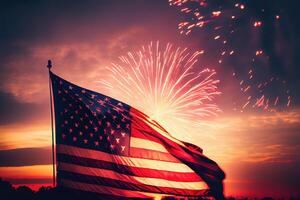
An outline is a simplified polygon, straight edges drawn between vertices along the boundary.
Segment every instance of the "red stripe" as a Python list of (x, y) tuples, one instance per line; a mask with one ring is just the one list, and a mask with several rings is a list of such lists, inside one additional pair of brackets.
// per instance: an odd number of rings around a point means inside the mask
[[(172, 141), (159, 133), (153, 129), (147, 124), (144, 121), (148, 119), (140, 118), (144, 116), (138, 116), (142, 114), (140, 113), (134, 109), (131, 109), (131, 114), (133, 115), (131, 127), (131, 136), (135, 137), (149, 140), (162, 144), (168, 150), (171, 146), (175, 148), (171, 150), (174, 151), (172, 152), (176, 151), (176, 155), (180, 155), (180, 157), (183, 157), (185, 161), (192, 162), (199, 164), (198, 163), (197, 161), (195, 162), (193, 157), (182, 148), (182, 146)], [(202, 163), (200, 164), (204, 165), (207, 163)]]
[(143, 139), (149, 140), (162, 144), (160, 140), (157, 138), (147, 134), (146, 131), (142, 130), (140, 129), (142, 128), (139, 128), (137, 123), (132, 123), (131, 128), (131, 136), (134, 137), (140, 138)]
[(136, 158), (125, 156), (121, 156), (104, 152), (84, 148), (76, 147), (68, 145), (58, 145), (56, 149), (57, 149), (57, 152), (68, 155), (74, 155), (78, 157), (80, 157), (98, 160), (104, 161), (121, 165), (124, 165), (132, 167), (145, 168), (151, 169), (162, 170), (173, 172), (194, 172), (188, 166), (183, 163), (175, 163), (156, 160), (144, 159), (140, 158)]
[(101, 168), (106, 169), (112, 170), (126, 175), (132, 175), (141, 177), (158, 178), (175, 181), (190, 182), (202, 181), (202, 180), (196, 173), (192, 172), (174, 172), (151, 169), (134, 167), (133, 167), (117, 164), (109, 162), (98, 160), (87, 158), (73, 156), (57, 153), (58, 166), (60, 162), (65, 162), (79, 165), (89, 167)]
[(128, 182), (120, 180), (116, 180), (108, 178), (86, 175), (79, 174), (76, 172), (61, 171), (61, 178), (64, 179), (91, 184), (100, 185), (123, 189), (131, 191), (135, 191), (148, 192), (162, 194), (160, 193), (176, 195), (189, 196), (196, 196), (203, 195), (206, 191), (207, 193), (207, 189), (199, 188), (199, 190), (184, 189), (158, 186), (153, 186), (139, 183), (138, 181), (130, 182)]
[(147, 124), (140, 119), (143, 119), (152, 124), (159, 129), (161, 129), (160, 127), (153, 123), (148, 120), (148, 117), (139, 111), (133, 108), (131, 108), (130, 111), (131, 117), (132, 115), (131, 132), (131, 136), (149, 140), (162, 144), (162, 141), (157, 137), (152, 136), (151, 134), (147, 134), (147, 133), (151, 133), (160, 134), (152, 128)]
[(146, 123), (150, 123), (155, 127), (160, 129), (159, 127), (151, 122), (146, 115), (135, 109), (131, 107), (130, 112), (132, 116), (132, 122), (131, 126), (132, 128), (131, 132), (132, 136), (150, 140), (157, 142), (161, 144), (173, 155), (177, 158), (185, 163), (189, 162), (193, 165), (198, 165), (203, 171), (205, 168), (205, 173), (211, 174), (216, 177), (224, 178), (224, 173), (215, 162), (209, 159), (202, 154), (201, 148), (197, 149), (194, 147), (182, 145), (179, 144), (166, 137), (152, 128)]
[(157, 151), (144, 149), (131, 147), (130, 150), (130, 157), (141, 158), (156, 160), (165, 161), (170, 162), (181, 163), (180, 161), (173, 156), (171, 154)]

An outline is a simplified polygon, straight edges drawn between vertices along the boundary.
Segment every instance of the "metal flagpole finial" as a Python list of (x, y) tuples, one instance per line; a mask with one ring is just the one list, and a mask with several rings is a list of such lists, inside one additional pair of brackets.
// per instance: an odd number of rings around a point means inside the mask
[(52, 61), (50, 60), (48, 60), (47, 68), (50, 70), (52, 67)]

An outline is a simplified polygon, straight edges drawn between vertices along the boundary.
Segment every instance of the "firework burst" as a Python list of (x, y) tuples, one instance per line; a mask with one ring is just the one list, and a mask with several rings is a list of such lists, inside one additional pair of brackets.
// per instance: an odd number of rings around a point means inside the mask
[(211, 69), (203, 69), (199, 71), (199, 67), (196, 64), (201, 51), (190, 53), (187, 48), (176, 48), (169, 44), (165, 46), (160, 45), (159, 42), (151, 43), (147, 46), (142, 47), (140, 51), (130, 52), (120, 58), (118, 63), (113, 63), (111, 67), (105, 68), (110, 72), (108, 77), (104, 80), (100, 81), (102, 87), (111, 95), (139, 109), (164, 126), (169, 132), (182, 135), (186, 131), (186, 127), (201, 125), (202, 121), (212, 116), (214, 116), (222, 110), (213, 102), (216, 96), (220, 94), (217, 87), (219, 80), (215, 79), (216, 72)]
[[(214, 65), (224, 68), (231, 66), (233, 73), (232, 83), (237, 83), (237, 92), (238, 96), (237, 101), (233, 102), (233, 110), (243, 112), (250, 109), (269, 111), (274, 112), (281, 108), (290, 107), (292, 98), (288, 87), (285, 81), (266, 69), (273, 59), (272, 55), (276, 55), (272, 45), (265, 51), (260, 41), (263, 41), (260, 35), (264, 29), (274, 30), (274, 32), (279, 32), (281, 17), (281, 10), (268, 7), (266, 3), (261, 1), (236, 1), (192, 0), (168, 0), (170, 5), (179, 9), (182, 20), (178, 25), (178, 29), (181, 34), (186, 36), (197, 30), (202, 33), (201, 37), (208, 36), (209, 45), (215, 47), (214, 51), (210, 51), (204, 50), (216, 59)], [(277, 43), (275, 39), (269, 43)], [(250, 72), (248, 66), (252, 66)], [(240, 65), (247, 66), (242, 68)], [(248, 40), (252, 42), (243, 42)], [(231, 63), (240, 63), (237, 65)]]

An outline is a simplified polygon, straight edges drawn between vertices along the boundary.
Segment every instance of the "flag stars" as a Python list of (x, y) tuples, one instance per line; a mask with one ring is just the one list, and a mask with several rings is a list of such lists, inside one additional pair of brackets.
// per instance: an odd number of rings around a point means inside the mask
[[(59, 97), (61, 106), (59, 112), (61, 121), (59, 125), (64, 132), (60, 134), (59, 138), (62, 142), (62, 144), (80, 146), (84, 148), (89, 148), (114, 153), (112, 154), (118, 153), (123, 156), (127, 151), (128, 136), (130, 127), (130, 120), (129, 112), (122, 103), (111, 99), (111, 98), (92, 92), (86, 89), (80, 88), (62, 81), (62, 86), (56, 86), (56, 94), (61, 93)], [(59, 78), (56, 83), (59, 84)]]
[(118, 107), (114, 107), (113, 110), (114, 110), (118, 113), (122, 111), (122, 109)]
[(121, 145), (121, 151), (124, 152), (125, 150), (125, 148), (126, 146)]
[(97, 102), (101, 105), (103, 106), (105, 102), (102, 100), (98, 100)]
[(110, 133), (112, 136), (115, 132), (116, 131), (112, 129), (110, 132)]

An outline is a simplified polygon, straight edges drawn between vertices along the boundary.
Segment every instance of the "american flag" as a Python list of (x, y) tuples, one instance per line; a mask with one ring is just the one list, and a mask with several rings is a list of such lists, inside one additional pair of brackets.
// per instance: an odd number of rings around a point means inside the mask
[(100, 199), (109, 197), (118, 199), (135, 198), (147, 199), (163, 197), (170, 198), (194, 198), (206, 196), (212, 196), (218, 199), (224, 199), (222, 183), (225, 176), (223, 172), (215, 162), (204, 156), (200, 148), (192, 144), (175, 139), (157, 123), (141, 112), (120, 101), (73, 84), (50, 72), (54, 98), (56, 141), (57, 187), (71, 188), (73, 190), (97, 194)]

